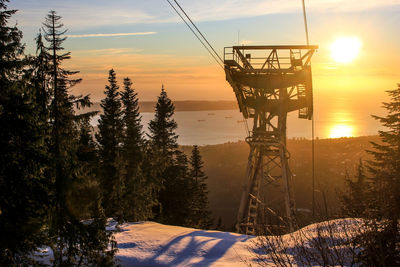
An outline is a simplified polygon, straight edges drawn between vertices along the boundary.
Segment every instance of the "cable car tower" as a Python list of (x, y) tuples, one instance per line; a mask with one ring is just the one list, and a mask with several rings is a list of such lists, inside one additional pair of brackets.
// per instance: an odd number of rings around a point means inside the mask
[[(238, 232), (255, 235), (261, 225), (267, 225), (270, 229), (277, 226), (288, 225), (290, 230), (294, 230), (295, 204), (292, 187), (292, 174), (289, 167), (288, 160), (290, 155), (286, 147), (286, 136), (287, 114), (296, 110), (300, 119), (313, 119), (313, 100), (311, 66), (311, 58), (318, 46), (309, 45), (308, 31), (305, 6), (305, 0), (302, 0), (303, 13), (307, 45), (255, 46), (236, 46), (224, 48), (224, 56), (223, 60), (176, 0), (166, 0), (172, 8), (220, 66), (224, 69), (227, 80), (232, 87), (237, 99), (239, 108), (245, 119), (247, 127), (247, 119), (253, 119), (253, 127), (246, 140), (250, 147), (246, 177), (237, 217), (236, 228)], [(314, 209), (314, 122), (312, 132), (312, 151), (313, 211)], [(284, 203), (284, 207), (277, 210), (273, 210), (277, 201)]]
[[(226, 79), (231, 85), (236, 96), (240, 111), (246, 119), (252, 119), (253, 126), (246, 140), (250, 147), (246, 176), (237, 216), (236, 230), (241, 233), (255, 235), (262, 224), (273, 228), (284, 223), (294, 231), (295, 204), (292, 186), (292, 175), (288, 162), (290, 155), (286, 147), (287, 113), (297, 110), (299, 119), (311, 119), (313, 115), (313, 102), (312, 79), (310, 60), (313, 54), (318, 47), (309, 45), (285, 45), (281, 46), (242, 46), (224, 47), (224, 67), (226, 75)], [(271, 209), (274, 201), (285, 204), (281, 211)]]

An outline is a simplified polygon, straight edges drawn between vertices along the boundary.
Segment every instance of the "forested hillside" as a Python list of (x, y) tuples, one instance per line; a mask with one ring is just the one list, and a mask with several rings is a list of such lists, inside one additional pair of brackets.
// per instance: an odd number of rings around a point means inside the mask
[[(215, 223), (220, 217), (227, 230), (232, 229), (238, 207), (246, 170), (249, 147), (245, 141), (230, 143), (199, 147), (205, 163), (203, 168), (208, 177), (210, 207), (212, 211)], [(370, 156), (364, 150), (372, 148), (370, 141), (378, 142), (378, 136), (361, 137), (332, 139), (320, 139), (315, 141), (315, 163), (316, 195), (317, 208), (322, 216), (326, 216), (326, 210), (324, 202), (324, 195), (328, 206), (328, 215), (333, 216), (339, 212), (340, 202), (337, 194), (344, 189), (346, 172), (353, 176), (360, 159), (367, 160)], [(291, 169), (295, 175), (294, 180), (294, 186), (297, 209), (307, 209), (311, 211), (312, 207), (311, 152), (311, 141), (304, 139), (290, 139), (287, 144), (291, 155), (290, 161)], [(190, 152), (191, 146), (183, 147), (186, 154)], [(306, 217), (307, 212), (303, 212)]]

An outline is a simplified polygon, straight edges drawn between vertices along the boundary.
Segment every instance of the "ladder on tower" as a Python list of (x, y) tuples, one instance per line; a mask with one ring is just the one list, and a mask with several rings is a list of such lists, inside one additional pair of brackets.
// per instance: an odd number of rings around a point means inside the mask
[[(300, 100), (307, 101), (307, 99), (306, 86), (303, 84), (298, 84), (297, 87), (297, 98)], [(298, 112), (298, 118), (303, 119), (308, 119), (309, 117), (309, 107), (307, 106), (304, 107), (299, 109)]]

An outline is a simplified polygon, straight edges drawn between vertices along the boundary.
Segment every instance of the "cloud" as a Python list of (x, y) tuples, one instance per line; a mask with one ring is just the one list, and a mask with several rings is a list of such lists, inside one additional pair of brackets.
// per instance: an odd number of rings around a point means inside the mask
[[(181, 5), (191, 17), (195, 21), (214, 21), (234, 19), (272, 14), (293, 13), (302, 13), (302, 8), (301, 2), (296, 0), (267, 0), (263, 1), (255, 0), (219, 0), (185, 1), (181, 0)], [(389, 7), (400, 6), (399, 0), (349, 0), (306, 0), (307, 11), (311, 13), (333, 13), (360, 12), (368, 10)], [(175, 17), (178, 21), (180, 19), (171, 11), (171, 16), (167, 18)], [(157, 16), (155, 20), (160, 19)]]
[(85, 34), (71, 35), (67, 35), (67, 37), (72, 38), (78, 38), (97, 37), (112, 37), (129, 36), (148, 35), (152, 35), (157, 33), (155, 32), (135, 32), (131, 33), (107, 33), (89, 34)]
[(98, 55), (96, 56), (103, 55), (119, 55), (124, 54), (122, 55), (130, 54), (134, 54), (139, 53), (144, 51), (144, 49), (132, 48), (107, 48), (103, 49), (84, 49), (74, 50), (73, 53), (74, 56), (89, 56)]
[[(45, 15), (50, 7), (64, 17), (63, 22), (67, 25), (74, 28), (87, 28), (108, 25), (141, 24), (175, 22), (180, 22), (180, 18), (176, 15), (166, 1), (160, 0), (133, 1), (129, 0), (121, 0), (117, 3), (104, 0), (71, 0), (67, 1), (57, 0), (26, 0), (22, 1), (12, 1), (9, 8), (15, 8), (20, 10), (15, 17), (18, 18), (19, 25), (40, 25)], [(258, 16), (271, 14), (292, 13), (302, 13), (301, 1), (296, 0), (267, 0), (263, 1), (257, 0), (204, 0), (200, 1), (190, 0), (181, 0), (178, 1), (195, 22), (204, 21), (216, 21)], [(307, 11), (311, 13), (333, 13), (357, 12), (388, 7), (400, 7), (399, 0), (306, 0)]]

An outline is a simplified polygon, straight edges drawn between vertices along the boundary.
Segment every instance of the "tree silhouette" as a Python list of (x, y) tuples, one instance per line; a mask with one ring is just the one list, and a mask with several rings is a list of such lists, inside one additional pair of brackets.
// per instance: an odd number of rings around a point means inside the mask
[(27, 255), (46, 243), (42, 227), (46, 220), (49, 203), (47, 197), (50, 186), (45, 173), (47, 169), (48, 157), (45, 143), (46, 137), (46, 128), (40, 116), (40, 106), (37, 99), (38, 89), (32, 81), (32, 76), (34, 72), (34, 67), (31, 59), (23, 56), (24, 47), (21, 43), (22, 33), (16, 26), (8, 27), (8, 21), (16, 11), (7, 9), (7, 1), (0, 0), (0, 133), (0, 232), (0, 266), (16, 266), (34, 264)]
[(399, 264), (400, 260), (400, 256), (398, 252), (398, 245), (400, 241), (399, 227), (400, 211), (400, 84), (398, 84), (398, 88), (394, 90), (388, 91), (391, 101), (383, 104), (388, 113), (385, 117), (372, 116), (389, 130), (379, 132), (381, 143), (372, 142), (373, 150), (367, 151), (375, 158), (367, 163), (369, 163), (368, 169), (371, 174), (370, 182), (366, 204), (368, 206), (367, 215), (369, 219), (366, 224), (367, 232), (358, 240), (363, 248), (360, 254), (360, 259), (362, 263), (368, 266), (395, 266)]
[(144, 169), (146, 169), (145, 165), (145, 145), (142, 131), (141, 118), (139, 110), (137, 93), (132, 87), (132, 81), (128, 78), (124, 78), (124, 89), (121, 94), (121, 98), (123, 105), (122, 111), (123, 115), (124, 134), (122, 148), (122, 157), (124, 162), (125, 176), (124, 209), (124, 219), (131, 221), (139, 221), (148, 220), (152, 215), (152, 208), (155, 202), (152, 179), (145, 175)]
[(367, 177), (365, 173), (365, 168), (362, 160), (360, 159), (357, 169), (357, 173), (355, 181), (349, 177), (346, 177), (347, 191), (346, 193), (342, 195), (343, 213), (348, 216), (353, 217), (359, 217), (365, 215), (366, 209), (366, 205), (365, 201), (367, 196), (368, 182)]
[[(94, 113), (84, 113), (80, 115), (75, 114), (74, 106), (79, 109), (92, 105), (88, 96), (76, 96), (69, 94), (69, 89), (82, 80), (70, 78), (79, 71), (70, 71), (62, 68), (62, 62), (70, 58), (70, 52), (63, 52), (62, 44), (67, 39), (64, 35), (66, 31), (62, 29), (61, 17), (57, 15), (55, 11), (50, 11), (46, 17), (43, 26), (44, 37), (49, 45), (45, 49), (49, 65), (48, 81), (46, 83), (50, 85), (51, 95), (49, 118), (51, 128), (50, 153), (53, 163), (51, 167), (51, 174), (54, 180), (53, 209), (51, 213), (50, 236), (56, 265), (77, 265), (81, 263), (112, 261), (115, 250), (107, 251), (107, 247), (111, 240), (111, 235), (105, 232), (105, 219), (101, 212), (97, 212), (98, 217), (93, 218), (93, 224), (84, 224), (78, 214), (76, 214), (69, 198), (73, 191), (77, 190), (77, 186), (85, 177), (86, 173), (78, 158), (79, 138), (78, 123), (84, 119), (89, 119)], [(93, 243), (91, 233), (105, 236), (101, 241)]]
[(207, 177), (203, 171), (203, 163), (198, 146), (194, 145), (192, 151), (190, 159), (189, 177), (190, 177), (192, 186), (191, 187), (191, 212), (190, 221), (189, 225), (196, 228), (207, 229), (211, 226), (211, 221), (209, 208), (207, 184), (206, 183)]
[(162, 223), (183, 225), (186, 217), (181, 214), (187, 214), (188, 205), (182, 203), (187, 201), (185, 183), (187, 183), (187, 159), (178, 149), (177, 139), (178, 135), (174, 132), (177, 128), (177, 124), (173, 118), (175, 108), (172, 102), (169, 98), (163, 85), (155, 108), (155, 117), (149, 124), (150, 137), (149, 144), (150, 148), (148, 151), (153, 159), (153, 162), (150, 163), (156, 171), (154, 175), (155, 181), (159, 186), (159, 193), (158, 197), (159, 205), (159, 209), (156, 213), (156, 219)]
[(174, 154), (178, 146), (177, 142), (178, 136), (175, 132), (177, 128), (177, 124), (173, 118), (175, 108), (172, 102), (169, 98), (163, 85), (155, 108), (156, 113), (154, 119), (150, 121), (149, 125), (149, 129), (150, 133), (148, 136), (150, 137), (152, 147), (157, 153), (159, 157), (159, 167), (162, 169), (172, 162)]
[(123, 176), (121, 172), (123, 168), (121, 156), (121, 143), (123, 140), (123, 126), (120, 93), (119, 95), (115, 71), (112, 68), (109, 72), (108, 83), (105, 88), (104, 92), (106, 96), (101, 102), (101, 106), (104, 112), (100, 117), (98, 126), (99, 130), (96, 136), (99, 145), (100, 165), (101, 163), (100, 173), (103, 196), (103, 204), (107, 216), (114, 216), (118, 217), (118, 220), (122, 220), (122, 193), (124, 189), (124, 183)]

